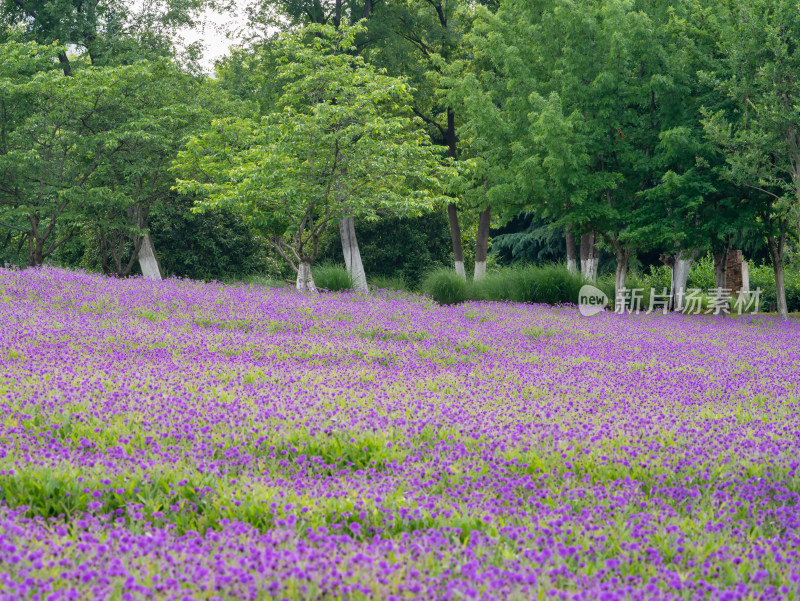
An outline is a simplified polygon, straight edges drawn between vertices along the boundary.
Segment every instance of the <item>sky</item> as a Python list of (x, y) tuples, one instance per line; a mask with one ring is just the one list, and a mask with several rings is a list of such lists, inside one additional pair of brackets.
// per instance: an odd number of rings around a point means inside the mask
[(234, 15), (227, 14), (223, 16), (212, 11), (206, 11), (206, 25), (201, 29), (186, 29), (180, 33), (187, 44), (199, 41), (204, 45), (204, 55), (202, 63), (207, 72), (213, 72), (214, 61), (227, 53), (229, 46), (236, 43), (236, 39), (227, 39), (222, 29), (228, 28), (234, 30), (244, 25), (243, 10)]
[[(243, 27), (245, 23), (244, 12), (245, 0), (235, 0), (234, 3), (240, 8), (232, 14), (228, 13), (223, 15), (214, 11), (205, 11), (205, 26), (197, 29), (185, 29), (179, 32), (184, 44), (189, 44), (199, 41), (204, 45), (204, 56), (202, 64), (206, 72), (212, 73), (215, 60), (227, 54), (229, 46), (233, 45), (238, 41), (234, 39), (229, 39), (225, 36), (224, 29), (234, 31)], [(135, 8), (141, 7), (147, 0), (132, 0)]]

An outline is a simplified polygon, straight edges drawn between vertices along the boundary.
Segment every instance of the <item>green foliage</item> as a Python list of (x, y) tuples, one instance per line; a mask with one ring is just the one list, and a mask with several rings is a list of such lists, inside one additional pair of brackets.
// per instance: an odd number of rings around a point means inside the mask
[(421, 284), (421, 290), (440, 304), (447, 305), (462, 303), (470, 297), (470, 286), (466, 280), (457, 274), (451, 268), (442, 268), (431, 271), (424, 279)]
[[(28, 241), (27, 265), (38, 265), (78, 236), (104, 272), (127, 276), (135, 265), (138, 247), (154, 205), (171, 200), (172, 178), (167, 170), (186, 133), (211, 117), (198, 101), (220, 108), (213, 100), (213, 88), (202, 85), (165, 59), (142, 60), (130, 65), (93, 66), (77, 63), (69, 78), (53, 67), (60, 47), (10, 41), (0, 45), (0, 100), (7, 109), (0, 113), (0, 225)], [(73, 246), (68, 254), (74, 257), (82, 254)]]
[(724, 177), (738, 185), (755, 189), (762, 193), (754, 199), (761, 205), (758, 211), (766, 219), (779, 219), (796, 208), (800, 195), (800, 180), (798, 176), (798, 137), (800, 133), (800, 88), (797, 83), (797, 76), (800, 71), (800, 48), (797, 43), (800, 32), (800, 15), (795, 2), (788, 0), (758, 0), (738, 6), (721, 3), (717, 9), (717, 49), (721, 56), (715, 73), (709, 75), (721, 92), (735, 103), (732, 110), (706, 111), (703, 123), (707, 132), (725, 154), (727, 163), (722, 171)]
[(68, 74), (76, 62), (88, 62), (96, 66), (130, 64), (145, 58), (150, 59), (164, 57), (182, 58), (188, 68), (197, 69), (198, 48), (190, 47), (181, 52), (174, 42), (180, 31), (201, 25), (206, 8), (225, 10), (224, 3), (217, 0), (160, 0), (156, 2), (132, 2), (126, 0), (0, 0), (0, 27), (6, 25), (23, 33), (26, 39), (45, 44), (57, 43), (70, 48), (70, 56), (64, 51), (60, 51), (59, 66)]
[(660, 293), (665, 287), (668, 291), (671, 289), (672, 281), (672, 270), (666, 265), (661, 264), (661, 265), (650, 266), (648, 274), (643, 276), (643, 282), (647, 287), (651, 287), (655, 289)]
[(149, 227), (154, 246), (157, 249), (160, 265), (165, 276), (173, 275), (200, 280), (232, 281), (254, 273), (264, 274), (277, 279), (281, 274), (277, 260), (266, 253), (263, 243), (250, 230), (239, 216), (223, 210), (214, 210), (199, 214), (191, 212), (192, 201), (180, 196), (161, 204), (151, 214)]
[[(405, 281), (412, 288), (416, 287), (427, 272), (440, 267), (450, 265), (452, 261), (452, 251), (449, 229), (446, 217), (443, 211), (435, 211), (418, 217), (402, 218), (394, 218), (388, 217), (375, 222), (356, 221), (355, 228), (364, 267), (368, 277), (399, 278)], [(318, 261), (342, 262), (342, 249), (338, 238), (331, 237), (329, 242), (322, 247)]]
[(369, 285), (377, 290), (400, 291), (409, 291), (411, 288), (403, 278), (398, 276), (393, 277), (379, 276), (373, 276), (369, 278)]
[(507, 300), (517, 302), (554, 304), (577, 303), (580, 289), (585, 282), (580, 274), (571, 272), (562, 264), (547, 264), (542, 266), (524, 265), (508, 267), (491, 272), (482, 280), (473, 283), (472, 295), (474, 299), (498, 301)]
[[(777, 301), (774, 271), (771, 265), (749, 266), (750, 287), (753, 291), (758, 288), (762, 289), (761, 300), (761, 310), (765, 311), (769, 309), (771, 305), (777, 306)], [(785, 290), (787, 307), (789, 312), (796, 312), (800, 311), (800, 273), (793, 270), (785, 272)]]
[(312, 271), (315, 283), (318, 289), (333, 292), (353, 289), (353, 284), (351, 274), (343, 265), (330, 263), (323, 263), (312, 268)]
[[(687, 288), (697, 288), (703, 290), (707, 290), (715, 287), (714, 264), (712, 255), (708, 253), (692, 264), (687, 280)], [(773, 288), (774, 286), (774, 276), (773, 279)]]
[(492, 236), (491, 251), (503, 264), (532, 263), (563, 261), (566, 255), (564, 233), (562, 228), (553, 227), (551, 222), (541, 218), (532, 213), (523, 212)]
[(288, 284), (284, 281), (270, 275), (258, 274), (251, 274), (239, 279), (243, 284), (251, 285), (272, 288), (277, 288), (286, 287)]
[(457, 275), (450, 269), (442, 269), (431, 272), (423, 281), (421, 287), (424, 292), (441, 304), (456, 304), (468, 300), (507, 301), (527, 303), (560, 304), (577, 303), (580, 289), (586, 282), (580, 274), (571, 272), (562, 264), (547, 264), (542, 266), (526, 265), (518, 265), (497, 269), (488, 273), (484, 279), (476, 281), (467, 281)]
[(469, 118), (463, 132), (475, 154), (476, 172), (486, 183), (488, 199), (507, 218), (532, 209), (549, 219), (573, 226), (576, 235), (590, 228), (601, 234), (605, 244), (625, 259), (635, 249), (664, 243), (674, 235), (663, 224), (660, 204), (645, 199), (640, 192), (659, 180), (664, 161), (659, 146), (661, 133), (681, 123), (680, 105), (687, 90), (679, 86), (667, 53), (667, 16), (663, 9), (619, 0), (583, 1), (564, 7), (557, 0), (528, 4), (512, 1), (502, 2), (496, 14), (482, 9), (471, 38), (477, 53), (472, 74), (464, 78), (463, 87)]
[(279, 111), (268, 114), (260, 122), (244, 119), (216, 120), (206, 134), (193, 138), (175, 163), (179, 175), (178, 190), (199, 196), (198, 209), (228, 208), (243, 215), (295, 269), (298, 263), (313, 263), (323, 234), (329, 225), (345, 217), (374, 221), (381, 214), (414, 215), (430, 209), (437, 200), (447, 200), (440, 192), (442, 179), (450, 174), (442, 157), (430, 144), (410, 110), (410, 88), (402, 79), (390, 77), (351, 53), (359, 28), (312, 26), (278, 39), (279, 64), (276, 76), (284, 82)]

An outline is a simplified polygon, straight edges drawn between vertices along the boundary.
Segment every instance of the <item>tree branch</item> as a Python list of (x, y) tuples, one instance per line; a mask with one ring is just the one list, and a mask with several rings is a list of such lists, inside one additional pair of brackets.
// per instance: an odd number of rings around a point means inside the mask
[(0, 226), (4, 227), (21, 232), (22, 233), (27, 234), (30, 232), (27, 230), (25, 230), (16, 226), (14, 226), (1, 222), (0, 221)]

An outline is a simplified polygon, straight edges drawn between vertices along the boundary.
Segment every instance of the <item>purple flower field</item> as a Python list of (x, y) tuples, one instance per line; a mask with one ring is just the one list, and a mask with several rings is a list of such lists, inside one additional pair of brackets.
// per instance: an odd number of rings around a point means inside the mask
[(44, 268), (24, 271), (0, 270), (0, 600), (24, 599), (427, 599), (800, 599), (800, 324), (767, 317), (580, 316), (576, 308), (490, 303), (440, 307), (426, 299), (382, 293), (367, 297), (337, 293), (305, 298), (291, 291), (182, 281), (111, 280), (95, 275)]

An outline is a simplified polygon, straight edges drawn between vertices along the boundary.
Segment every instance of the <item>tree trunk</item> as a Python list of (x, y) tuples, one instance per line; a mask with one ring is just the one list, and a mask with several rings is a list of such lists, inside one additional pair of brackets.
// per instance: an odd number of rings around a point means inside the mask
[(776, 285), (776, 297), (779, 316), (784, 319), (788, 319), (788, 309), (786, 299), (783, 260), (783, 255), (785, 235), (782, 235), (779, 240), (772, 236), (767, 237), (769, 251), (772, 260)]
[(345, 263), (347, 269), (351, 276), (354, 289), (358, 292), (366, 292), (368, 288), (359, 248), (354, 227), (354, 219), (349, 217), (340, 220), (339, 227)]
[(456, 205), (453, 203), (448, 204), (448, 215), (453, 249), (455, 269), (456, 273), (465, 279), (465, 272), (463, 256), (463, 251), (461, 241), (461, 235)]
[[(450, 228), (454, 260), (454, 264), (456, 273), (465, 279), (466, 278), (464, 266), (463, 253), (460, 227), (458, 217), (457, 206), (453, 203), (448, 203), (448, 216)], [(457, 153), (457, 139), (455, 123), (455, 113), (451, 106), (447, 108), (447, 127), (444, 133), (444, 141), (448, 149), (448, 156), (455, 161)]]
[(43, 261), (43, 255), (42, 246), (36, 238), (34, 234), (30, 233), (28, 234), (29, 246), (29, 256), (28, 267), (37, 267), (41, 265)]
[(72, 76), (71, 64), (65, 52), (59, 52), (58, 57), (59, 61), (62, 67), (63, 72), (65, 76), (70, 77)]
[(574, 273), (577, 271), (575, 247), (575, 238), (570, 229), (567, 229), (565, 235), (566, 246), (567, 268), (570, 273)]
[(296, 282), (296, 287), (298, 291), (311, 293), (317, 295), (317, 290), (314, 283), (310, 262), (305, 261), (300, 261), (298, 268)]
[(676, 255), (673, 268), (672, 288), (673, 310), (680, 312), (684, 310), (688, 277), (693, 260), (696, 255), (696, 251), (690, 258), (681, 259), (680, 254)]
[(154, 280), (162, 280), (162, 275), (153, 244), (148, 233), (143, 237), (140, 249), (138, 255), (139, 264), (143, 275), (145, 279)]
[(485, 277), (486, 269), (486, 263), (488, 251), (488, 245), (491, 217), (491, 207), (488, 207), (480, 213), (478, 231), (476, 245), (476, 253), (474, 273), (474, 280), (480, 280)]
[(625, 301), (624, 297), (620, 295), (620, 291), (626, 288), (626, 279), (630, 252), (619, 246), (616, 250), (616, 255), (617, 261), (615, 279), (615, 310), (618, 312), (623, 312), (625, 308), (624, 305)]
[(592, 232), (581, 235), (580, 251), (581, 271), (585, 279), (589, 281), (596, 281), (599, 256), (599, 251), (595, 243), (595, 234)]

